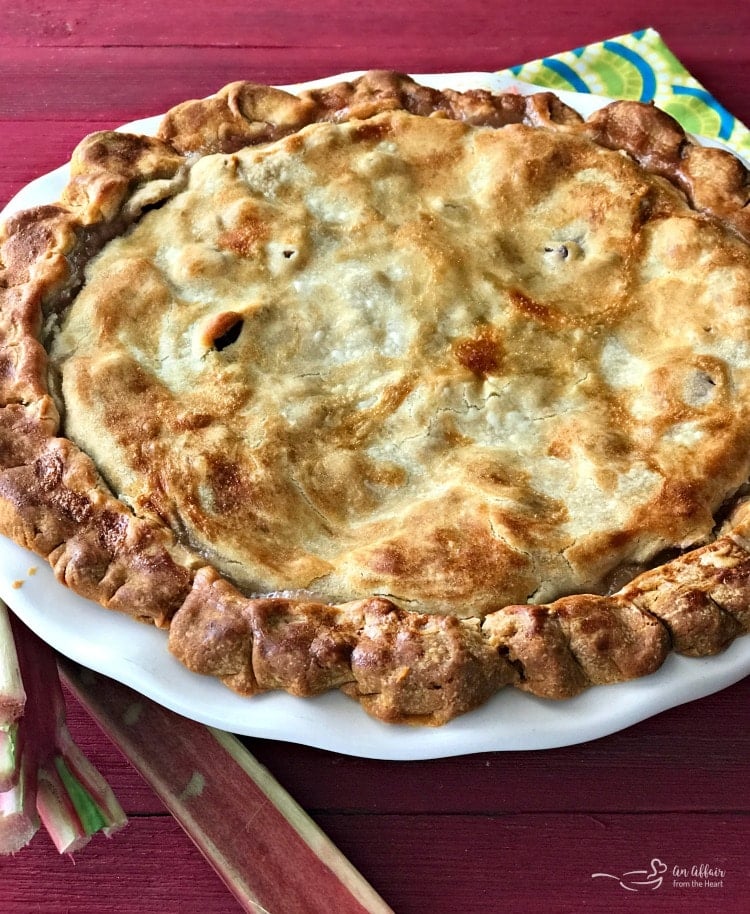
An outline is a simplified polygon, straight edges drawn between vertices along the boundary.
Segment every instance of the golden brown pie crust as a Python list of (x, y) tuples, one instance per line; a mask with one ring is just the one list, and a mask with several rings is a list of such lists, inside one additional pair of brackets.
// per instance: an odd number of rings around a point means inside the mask
[[(184, 103), (168, 113), (155, 139), (106, 132), (86, 138), (73, 155), (71, 180), (60, 203), (13, 215), (2, 228), (0, 531), (49, 559), (58, 578), (81, 595), (168, 629), (171, 651), (192, 670), (216, 676), (243, 695), (279, 688), (301, 696), (339, 687), (381, 720), (440, 724), (478, 705), (506, 684), (546, 697), (567, 698), (589, 686), (640, 677), (658, 668), (671, 648), (697, 657), (717, 652), (750, 627), (746, 509), (740, 496), (750, 471), (750, 281), (748, 173), (736, 157), (692, 143), (675, 122), (652, 106), (618, 101), (584, 121), (554, 96), (435, 91), (398, 74), (373, 72), (355, 81), (297, 95), (237, 82), (208, 100)], [(294, 153), (309, 166), (317, 143), (332, 174), (347, 166), (332, 153), (337, 144), (355, 148), (359, 167), (388, 142), (407, 160), (429, 145), (444, 143), (437, 186), (424, 181), (428, 198), (473, 162), (518, 163), (516, 224), (529, 212), (530, 191), (598, 170), (600, 187), (582, 194), (590, 220), (604, 226), (616, 201), (606, 198), (601, 173), (628, 190), (632, 226), (621, 240), (604, 233), (602, 277), (607, 295), (596, 302), (570, 279), (567, 299), (538, 295), (544, 271), (576, 260), (576, 238), (533, 236), (533, 218), (520, 237), (542, 253), (538, 264), (516, 249), (518, 283), (502, 286), (515, 315), (513, 326), (497, 326), (474, 313), (441, 343), (441, 369), (466, 391), (481, 388), (508, 399), (523, 367), (519, 349), (525, 322), (545, 328), (548, 351), (525, 350), (529, 378), (547, 374), (584, 393), (593, 371), (570, 377), (563, 356), (573, 341), (603, 334), (593, 351), (608, 380), (606, 397), (578, 415), (544, 439), (542, 467), (584, 453), (604, 489), (625, 485), (635, 449), (631, 419), (636, 415), (641, 478), (660, 482), (642, 504), (625, 508), (593, 535), (553, 542), (579, 494), (561, 505), (548, 495), (535, 501), (517, 466), (497, 460), (485, 440), (477, 452), (474, 432), (449, 402), (439, 424), (439, 445), (471, 455), (471, 484), (450, 465), (441, 499), (414, 498), (387, 530), (370, 525), (325, 583), (331, 552), (266, 562), (280, 571), (231, 574), (235, 563), (212, 553), (213, 519), (230, 517), (270, 477), (274, 454), (293, 451), (291, 439), (273, 438), (250, 455), (258, 476), (219, 448), (203, 453), (200, 476), (212, 480), (211, 510), (193, 515), (170, 487), (180, 468), (164, 447), (131, 489), (123, 482), (157, 438), (135, 434), (151, 417), (170, 415), (168, 438), (183, 433), (199, 443), (219, 408), (236, 411), (246, 393), (206, 413), (184, 393), (181, 411), (155, 396), (151, 372), (116, 370), (99, 351), (102, 338), (121, 338), (128, 287), (150, 273), (115, 275), (117, 245), (134, 244), (137, 254), (164, 235), (161, 202), (190, 199), (191, 183), (214, 188), (216, 161), (243, 172)], [(374, 470), (350, 449), (338, 486), (330, 448), (309, 452), (304, 496), (335, 530), (356, 498), (340, 480), (365, 479), (372, 489), (398, 489), (413, 468), (380, 459)], [(379, 391), (371, 424), (413, 440), (394, 420), (431, 367), (415, 363)], [(271, 557), (288, 545), (273, 523), (292, 526), (299, 508), (269, 488), (268, 512), (256, 515), (248, 542)], [(224, 221), (208, 245), (236, 259), (256, 258), (266, 240), (264, 220)], [(209, 350), (249, 314), (224, 302), (199, 320), (192, 344)], [(97, 452), (96, 410), (109, 403), (102, 427), (126, 443), (121, 450)], [(351, 410), (336, 431), (364, 439), (363, 424)], [(501, 221), (491, 226), (506, 266), (514, 260)], [(616, 316), (635, 302), (638, 316), (625, 337)], [(156, 283), (142, 317), (153, 338), (152, 305), (165, 291)], [(446, 240), (433, 225), (420, 231), (436, 251)], [(298, 238), (285, 237), (277, 256), (302, 250)], [(483, 264), (466, 250), (467, 275), (477, 277)], [(497, 500), (519, 490), (524, 494), (501, 513)], [(627, 375), (644, 363), (644, 391)], [(633, 277), (632, 261), (638, 264), (638, 288), (620, 288)], [(550, 404), (549, 383), (538, 396), (542, 411)], [(594, 246), (584, 251), (587, 270), (596, 265)], [(687, 471), (689, 449), (697, 442), (694, 470)], [(182, 253), (182, 277), (196, 267)], [(329, 402), (315, 421), (324, 423), (333, 410)], [(251, 597), (254, 581), (271, 596)], [(86, 323), (102, 325), (87, 342)], [(423, 174), (438, 166), (422, 155)], [(79, 420), (81, 402), (95, 418)]]

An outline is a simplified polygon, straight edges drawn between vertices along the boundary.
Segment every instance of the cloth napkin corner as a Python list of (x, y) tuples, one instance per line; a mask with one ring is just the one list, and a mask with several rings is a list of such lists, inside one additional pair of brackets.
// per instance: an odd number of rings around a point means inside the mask
[(721, 141), (745, 157), (750, 156), (750, 131), (699, 83), (673, 53), (654, 28), (645, 29), (513, 67), (504, 72), (523, 81), (552, 89), (590, 93), (614, 98), (653, 102), (676, 119), (687, 132)]

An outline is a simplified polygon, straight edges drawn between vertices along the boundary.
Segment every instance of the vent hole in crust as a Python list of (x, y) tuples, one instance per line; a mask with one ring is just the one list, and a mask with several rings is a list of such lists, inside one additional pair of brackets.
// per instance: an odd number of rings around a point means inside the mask
[(569, 248), (564, 244), (560, 244), (554, 247), (545, 246), (544, 251), (547, 254), (554, 254), (556, 259), (565, 260), (569, 255)]
[(243, 319), (240, 318), (232, 324), (220, 335), (213, 340), (213, 348), (218, 351), (222, 351), (235, 343), (238, 339), (242, 330), (244, 323)]
[(148, 203), (142, 206), (139, 211), (141, 216), (153, 211), (161, 209), (171, 199), (169, 195), (153, 202)]
[(686, 381), (683, 399), (689, 405), (698, 408), (706, 406), (712, 402), (716, 396), (717, 380), (705, 371), (698, 369), (690, 373)]
[(572, 239), (562, 241), (553, 241), (544, 246), (544, 256), (552, 263), (561, 263), (565, 261), (574, 261), (584, 258), (584, 250), (581, 243)]

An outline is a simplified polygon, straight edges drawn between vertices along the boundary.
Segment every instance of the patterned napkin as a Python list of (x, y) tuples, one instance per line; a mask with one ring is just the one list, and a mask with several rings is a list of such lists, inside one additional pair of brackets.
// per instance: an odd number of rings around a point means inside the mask
[(687, 132), (719, 140), (746, 157), (750, 157), (750, 130), (722, 106), (689, 72), (674, 55), (653, 28), (643, 30), (514, 67), (504, 72), (523, 81), (555, 90), (565, 90), (644, 101), (651, 101), (674, 117)]

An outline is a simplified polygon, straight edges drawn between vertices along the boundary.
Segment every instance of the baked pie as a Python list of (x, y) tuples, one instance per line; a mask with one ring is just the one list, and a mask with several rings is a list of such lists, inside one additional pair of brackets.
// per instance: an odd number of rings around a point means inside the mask
[(553, 699), (656, 671), (670, 650), (701, 656), (717, 652), (750, 627), (750, 528), (743, 494), (750, 474), (750, 217), (748, 172), (732, 154), (694, 143), (672, 119), (652, 106), (617, 101), (584, 120), (552, 94), (437, 91), (391, 72), (370, 72), (353, 81), (295, 94), (247, 83), (233, 83), (208, 100), (186, 102), (167, 113), (155, 138), (108, 131), (87, 137), (75, 150), (62, 200), (9, 217), (2, 233), (0, 532), (48, 558), (59, 579), (82, 596), (169, 630), (169, 649), (192, 670), (214, 676), (244, 695), (279, 688), (304, 697), (337, 687), (382, 720), (439, 725), (479, 704), (507, 684)]

